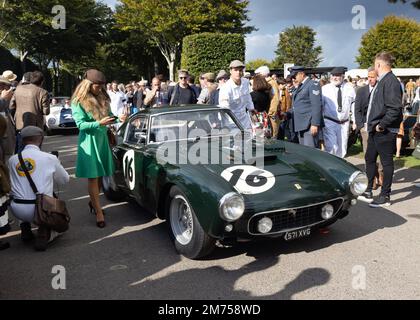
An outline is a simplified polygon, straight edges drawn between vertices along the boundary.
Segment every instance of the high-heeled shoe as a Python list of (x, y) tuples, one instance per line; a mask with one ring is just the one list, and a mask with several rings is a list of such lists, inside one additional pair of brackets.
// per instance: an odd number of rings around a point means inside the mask
[[(96, 215), (96, 210), (93, 206), (92, 202), (89, 202), (90, 213)], [(102, 209), (103, 214), (105, 217), (105, 211), (106, 210)]]
[(100, 221), (96, 223), (97, 227), (101, 229), (105, 228), (106, 226), (106, 225), (105, 221)]

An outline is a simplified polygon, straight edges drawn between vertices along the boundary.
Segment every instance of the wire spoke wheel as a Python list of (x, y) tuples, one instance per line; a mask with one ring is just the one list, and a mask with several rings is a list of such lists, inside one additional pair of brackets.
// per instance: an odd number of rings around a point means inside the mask
[(176, 195), (172, 200), (170, 206), (170, 219), (171, 227), (173, 234), (178, 242), (183, 245), (188, 245), (191, 241), (193, 236), (194, 226), (192, 212), (190, 207), (186, 199), (180, 195)]

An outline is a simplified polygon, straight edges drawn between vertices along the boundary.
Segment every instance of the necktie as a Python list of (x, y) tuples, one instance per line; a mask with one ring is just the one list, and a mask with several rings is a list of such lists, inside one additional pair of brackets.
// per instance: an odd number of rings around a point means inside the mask
[(336, 87), (338, 87), (338, 112), (341, 113), (343, 109), (342, 98), (342, 96), (341, 85)]

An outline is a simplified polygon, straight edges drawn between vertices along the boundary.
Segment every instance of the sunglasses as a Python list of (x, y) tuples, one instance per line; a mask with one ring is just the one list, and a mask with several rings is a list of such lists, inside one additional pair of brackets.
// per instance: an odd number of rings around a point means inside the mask
[(180, 80), (184, 80), (189, 78), (188, 77), (179, 77)]

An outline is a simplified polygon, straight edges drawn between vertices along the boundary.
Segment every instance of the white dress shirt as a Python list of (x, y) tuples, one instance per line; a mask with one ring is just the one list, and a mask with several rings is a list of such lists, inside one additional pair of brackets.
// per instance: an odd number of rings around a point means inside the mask
[(323, 110), (324, 116), (341, 121), (350, 120), (350, 114), (353, 110), (353, 106), (355, 101), (356, 95), (355, 90), (352, 85), (348, 84), (341, 84), (342, 96), (342, 109), (339, 113), (338, 106), (338, 87), (331, 83), (322, 87), (323, 103)]
[(120, 91), (115, 92), (113, 91), (108, 91), (108, 93), (111, 99), (111, 101), (110, 105), (112, 113), (116, 116), (120, 116), (124, 111), (124, 107), (125, 107), (124, 103), (127, 99), (124, 93)]
[[(22, 152), (22, 156), (25, 162), (27, 168), (38, 190), (38, 192), (53, 197), (54, 185), (61, 186), (69, 182), (69, 175), (63, 167), (57, 157), (51, 154), (41, 151), (36, 145), (27, 145)], [(12, 198), (23, 200), (34, 200), (36, 197), (20, 164), (17, 154), (10, 158), (8, 163), (12, 187), (10, 194)], [(18, 204), (12, 201), (11, 208), (14, 215), (19, 219), (26, 222), (32, 222), (35, 208), (33, 204)]]
[(236, 85), (234, 81), (231, 79), (220, 89), (219, 100), (219, 106), (223, 107), (230, 108), (238, 120), (242, 125), (246, 129), (252, 130), (252, 124), (251, 119), (247, 111), (251, 111), (254, 110), (254, 107), (250, 93), (249, 84), (249, 80), (242, 78), (240, 85)]

